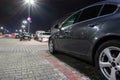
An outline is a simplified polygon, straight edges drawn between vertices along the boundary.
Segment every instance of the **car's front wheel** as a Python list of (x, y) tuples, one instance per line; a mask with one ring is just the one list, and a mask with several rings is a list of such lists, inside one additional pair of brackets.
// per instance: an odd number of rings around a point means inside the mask
[(103, 80), (120, 80), (120, 41), (116, 40), (110, 40), (112, 41), (108, 41), (102, 44), (97, 51), (95, 58), (95, 63), (97, 70), (100, 75), (102, 79)]
[(52, 55), (53, 54), (56, 52), (55, 49), (54, 44), (52, 39), (50, 39), (49, 42), (48, 46), (49, 44), (49, 51)]

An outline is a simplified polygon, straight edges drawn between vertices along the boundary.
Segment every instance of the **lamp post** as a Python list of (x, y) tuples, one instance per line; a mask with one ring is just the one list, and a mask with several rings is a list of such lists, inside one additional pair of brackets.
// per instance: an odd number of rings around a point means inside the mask
[(28, 25), (28, 34), (30, 32), (30, 28), (31, 18), (31, 6), (34, 5), (35, 5), (35, 1), (33, 0), (24, 0), (25, 2), (28, 6), (28, 19), (27, 17)]

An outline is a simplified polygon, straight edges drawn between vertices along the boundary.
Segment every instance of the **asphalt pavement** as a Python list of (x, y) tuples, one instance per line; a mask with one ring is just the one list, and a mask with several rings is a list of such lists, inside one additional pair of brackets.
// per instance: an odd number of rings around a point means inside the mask
[(40, 42), (32, 40), (30, 41), (19, 41), (19, 39), (9, 39), (1, 38), (0, 41), (0, 80), (99, 80), (99, 78), (95, 71), (94, 67), (74, 57), (72, 57), (63, 53), (57, 53), (53, 55), (51, 55), (48, 51), (48, 43), (46, 42)]

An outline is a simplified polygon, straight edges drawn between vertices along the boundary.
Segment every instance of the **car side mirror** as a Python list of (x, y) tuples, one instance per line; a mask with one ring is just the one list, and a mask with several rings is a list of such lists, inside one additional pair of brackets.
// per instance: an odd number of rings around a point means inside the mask
[(60, 32), (61, 30), (61, 29), (59, 25), (57, 23), (54, 27), (54, 28), (59, 30)]

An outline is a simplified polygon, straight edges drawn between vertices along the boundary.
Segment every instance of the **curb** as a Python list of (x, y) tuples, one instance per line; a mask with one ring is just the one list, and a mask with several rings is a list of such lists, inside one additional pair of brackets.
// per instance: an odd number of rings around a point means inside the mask
[(48, 57), (50, 56), (48, 55), (43, 52), (40, 54), (49, 62), (53, 65), (61, 72), (70, 80), (82, 80), (81, 77), (72, 72), (71, 70), (67, 68), (63, 65), (61, 64), (53, 58), (52, 57)]

